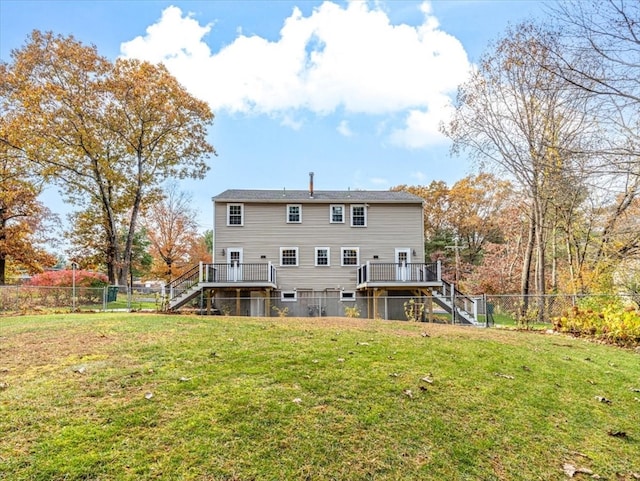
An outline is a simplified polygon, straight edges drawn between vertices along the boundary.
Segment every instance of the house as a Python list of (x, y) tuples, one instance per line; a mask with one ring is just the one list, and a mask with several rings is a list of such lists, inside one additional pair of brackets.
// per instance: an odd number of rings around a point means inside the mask
[(422, 305), (427, 299), (430, 313), (433, 291), (444, 292), (439, 263), (424, 261), (423, 199), (405, 191), (315, 191), (311, 173), (308, 190), (226, 190), (213, 198), (214, 224), (213, 263), (199, 266), (170, 285), (171, 308), (175, 308), (199, 294), (209, 305), (237, 315), (266, 316), (273, 315), (272, 310), (286, 309), (291, 316), (344, 316), (345, 307), (357, 306), (363, 317), (379, 317), (404, 318), (404, 303), (410, 298), (418, 299)]

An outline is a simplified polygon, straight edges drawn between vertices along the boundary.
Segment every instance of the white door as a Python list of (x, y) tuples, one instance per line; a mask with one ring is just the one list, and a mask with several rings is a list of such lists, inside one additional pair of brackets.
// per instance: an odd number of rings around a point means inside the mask
[(227, 277), (228, 281), (233, 282), (242, 281), (242, 266), (243, 252), (242, 248), (227, 248), (228, 270), (228, 275)]
[(250, 306), (251, 311), (250, 314), (253, 317), (265, 317), (265, 297), (259, 292), (252, 291), (250, 294), (251, 297)]
[(409, 248), (396, 248), (395, 251), (396, 273), (396, 281), (405, 281), (410, 280), (410, 267), (411, 257), (410, 259), (411, 252)]

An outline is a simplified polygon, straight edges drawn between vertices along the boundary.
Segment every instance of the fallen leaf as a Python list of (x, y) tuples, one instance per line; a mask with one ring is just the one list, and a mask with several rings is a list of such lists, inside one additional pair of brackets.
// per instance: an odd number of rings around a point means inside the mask
[(190, 379), (190, 378), (185, 377), (181, 377), (180, 376), (179, 381), (184, 382), (191, 380)]
[(499, 377), (507, 379), (514, 379), (514, 376), (506, 374), (500, 373), (495, 373), (496, 376)]
[(0, 382), (0, 390), (4, 390), (8, 389), (9, 385), (9, 384), (4, 382)]
[(291, 401), (294, 403), (299, 404), (302, 402), (302, 399), (300, 398), (295, 398)]
[(425, 382), (429, 384), (432, 384), (433, 382), (433, 380), (428, 376), (421, 378), (421, 381)]
[(345, 359), (343, 358), (339, 358), (338, 357), (337, 362), (345, 362)]
[(629, 389), (633, 392), (639, 392), (640, 394), (640, 388), (631, 388)]
[(576, 467), (568, 463), (563, 464), (563, 470), (566, 476), (572, 479), (576, 472)]
[(424, 332), (420, 334), (422, 335), (420, 336), (425, 337), (430, 337), (430, 335), (426, 332)]
[(602, 396), (595, 396), (595, 399), (600, 402), (608, 404), (611, 404), (612, 401)]
[(74, 368), (73, 371), (79, 374), (84, 374), (86, 371), (86, 367), (84, 366), (79, 366), (81, 367)]
[(563, 466), (563, 470), (566, 476), (572, 478), (573, 478), (576, 473), (586, 474), (589, 475), (593, 475), (593, 471), (587, 468), (577, 468), (573, 465), (569, 463), (565, 463)]
[(524, 371), (530, 372), (531, 370), (531, 368), (525, 365), (523, 365), (522, 368)]
[(392, 373), (388, 375), (391, 377), (399, 377), (399, 374), (397, 373)]
[(147, 392), (147, 394), (146, 392), (144, 396), (145, 398), (145, 399), (149, 400), (153, 398), (154, 396), (152, 392)]
[(409, 389), (407, 389), (403, 391), (403, 394), (410, 398), (411, 399), (413, 398), (413, 394), (411, 390)]
[(366, 346), (368, 346), (371, 345), (367, 342), (357, 342), (357, 345)]
[(609, 430), (607, 433), (609, 436), (621, 438), (626, 439), (628, 439), (628, 436), (626, 432), (618, 430)]

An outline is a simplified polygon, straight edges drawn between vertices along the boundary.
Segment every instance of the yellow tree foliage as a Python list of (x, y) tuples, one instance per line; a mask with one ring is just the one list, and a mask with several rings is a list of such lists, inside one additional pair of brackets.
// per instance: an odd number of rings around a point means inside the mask
[(168, 282), (178, 276), (192, 265), (194, 246), (198, 246), (200, 239), (197, 229), (196, 212), (192, 206), (190, 196), (180, 191), (175, 183), (170, 183), (166, 190), (164, 196), (161, 200), (150, 205), (145, 214), (143, 221), (147, 236), (151, 244), (150, 252), (153, 258), (151, 274)]
[[(216, 152), (207, 141), (207, 129), (214, 119), (208, 105), (189, 94), (163, 66), (140, 61), (118, 59), (114, 63), (99, 55), (95, 47), (84, 45), (73, 38), (34, 31), (26, 45), (12, 53), (12, 63), (2, 65), (8, 85), (3, 109), (11, 112), (17, 127), (8, 141), (24, 158), (36, 164), (44, 178), (57, 182), (70, 202), (86, 210), (90, 208), (99, 214), (99, 226), (105, 230), (101, 240), (110, 283), (125, 284), (136, 228), (142, 210), (158, 199), (162, 182), (169, 178), (202, 178), (208, 169), (207, 158)], [(125, 231), (124, 242), (120, 234)]]
[(23, 270), (31, 274), (41, 272), (43, 268), (55, 265), (56, 257), (47, 252), (43, 245), (45, 239), (43, 235), (46, 221), (51, 218), (50, 212), (37, 199), (41, 189), (33, 182), (29, 173), (21, 162), (10, 154), (11, 150), (4, 144), (0, 143), (0, 285), (4, 285), (6, 281), (6, 274), (8, 270), (15, 272)]

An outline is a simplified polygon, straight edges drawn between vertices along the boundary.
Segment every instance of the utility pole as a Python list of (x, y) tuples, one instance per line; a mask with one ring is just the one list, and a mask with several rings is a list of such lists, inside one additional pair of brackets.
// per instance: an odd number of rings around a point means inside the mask
[(457, 283), (460, 277), (460, 256), (459, 252), (464, 246), (458, 245), (458, 237), (456, 236), (454, 240), (455, 245), (449, 246), (445, 246), (445, 249), (449, 249), (454, 250), (455, 254), (455, 283)]

